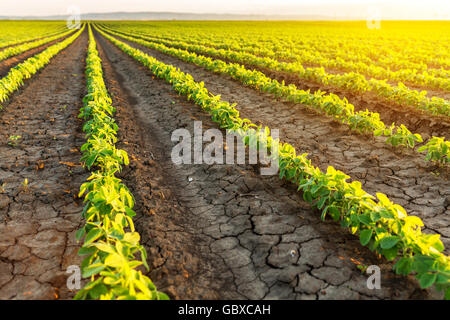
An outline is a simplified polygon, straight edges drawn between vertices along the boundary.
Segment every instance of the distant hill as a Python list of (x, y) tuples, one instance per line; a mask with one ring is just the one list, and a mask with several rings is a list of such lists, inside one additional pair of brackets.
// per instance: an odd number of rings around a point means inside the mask
[[(82, 20), (343, 20), (350, 19), (345, 17), (337, 18), (328, 16), (312, 15), (270, 15), (248, 14), (209, 14), (187, 13), (161, 12), (113, 12), (111, 13), (89, 13), (81, 15)], [(52, 16), (19, 16), (15, 17), (5, 16), (0, 16), (0, 20), (66, 20), (70, 15), (54, 15)]]

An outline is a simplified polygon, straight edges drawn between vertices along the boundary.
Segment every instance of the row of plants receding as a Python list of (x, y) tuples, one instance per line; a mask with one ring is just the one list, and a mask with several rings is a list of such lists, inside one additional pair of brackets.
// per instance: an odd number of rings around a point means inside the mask
[[(256, 70), (250, 71), (241, 65), (233, 63), (227, 63), (221, 60), (209, 58), (186, 50), (169, 47), (157, 42), (153, 42), (129, 36), (121, 32), (107, 31), (125, 39), (179, 58), (184, 61), (198, 65), (212, 71), (229, 75), (247, 85), (263, 92), (270, 93), (289, 102), (300, 103), (321, 111), (360, 133), (371, 133), (375, 136), (387, 136), (386, 143), (396, 147), (402, 146), (413, 149), (417, 144), (423, 142), (421, 135), (412, 133), (403, 125), (397, 126), (393, 123), (389, 128), (380, 120), (379, 114), (367, 110), (355, 112), (353, 105), (333, 94), (326, 94), (322, 91), (312, 92), (297, 89), (295, 85), (286, 85), (270, 78)], [(450, 163), (450, 142), (440, 137), (432, 137), (416, 151), (421, 152), (426, 152), (425, 160), (445, 164)]]
[[(302, 45), (287, 48), (278, 42), (271, 47), (265, 47), (253, 44), (251, 42), (245, 43), (234, 41), (226, 41), (219, 44), (215, 41), (207, 41), (205, 45), (223, 49), (229, 49), (235, 51), (243, 51), (260, 56), (265, 56), (292, 62), (296, 61), (303, 64), (322, 66), (328, 68), (349, 71), (357, 71), (376, 78), (387, 79), (398, 81), (410, 81), (421, 85), (430, 84), (439, 88), (439, 83), (432, 83), (433, 79), (448, 79), (450, 76), (450, 71), (443, 69), (427, 68), (426, 64), (413, 62), (403, 59), (399, 56), (390, 56), (389, 59), (380, 59), (374, 60), (364, 55), (361, 55), (361, 49), (365, 47), (364, 44), (355, 51), (360, 54), (349, 54), (348, 48), (340, 43), (334, 45), (332, 52), (324, 53), (318, 51), (316, 47), (312, 46)], [(422, 79), (421, 76), (430, 77), (430, 80)], [(201, 40), (197, 40), (197, 44), (203, 44)]]
[[(85, 206), (82, 214), (87, 223), (76, 233), (77, 240), (84, 239), (83, 245), (79, 250), (78, 255), (86, 256), (83, 260), (81, 265), (83, 278), (90, 278), (89, 283), (76, 294), (75, 299), (137, 299), (141, 300), (167, 299), (166, 295), (158, 291), (152, 281), (139, 270), (139, 266), (145, 266), (148, 270), (146, 250), (140, 243), (140, 236), (135, 230), (132, 218), (136, 215), (133, 210), (134, 199), (128, 188), (115, 175), (121, 171), (123, 165), (128, 165), (129, 161), (127, 153), (123, 150), (115, 148), (118, 127), (113, 118), (114, 110), (103, 79), (102, 63), (96, 48), (96, 44), (90, 25), (89, 27), (89, 44), (86, 62), (87, 95), (83, 99), (84, 106), (80, 111), (79, 117), (85, 120), (83, 130), (86, 134), (87, 141), (82, 147), (83, 155), (81, 160), (92, 173), (87, 182), (81, 186), (79, 196), (84, 196)], [(136, 254), (140, 254), (141, 261), (136, 259)]]
[(349, 72), (355, 72), (381, 80), (387, 79), (391, 81), (404, 82), (415, 85), (438, 89), (449, 90), (450, 88), (450, 81), (448, 72), (446, 70), (434, 69), (425, 70), (421, 72), (412, 68), (405, 68), (395, 71), (379, 66), (358, 61), (354, 62), (341, 59), (332, 59), (332, 60), (321, 57), (317, 57), (314, 52), (307, 52), (311, 55), (296, 55), (296, 62), (303, 64), (312, 64), (327, 68)]
[[(365, 57), (369, 61), (358, 59), (362, 56), (355, 56), (353, 60), (345, 60), (341, 57), (349, 56), (346, 47), (336, 46), (334, 53), (337, 57), (333, 58), (327, 57), (313, 48), (287, 48), (275, 51), (264, 46), (257, 45), (248, 39), (241, 39), (238, 41), (231, 39), (223, 41), (203, 39), (197, 41), (194, 34), (194, 38), (186, 39), (186, 43), (193, 43), (218, 49), (224, 49), (232, 51), (245, 52), (261, 57), (268, 57), (276, 59), (281, 59), (302, 64), (314, 65), (327, 68), (359, 73), (379, 79), (388, 79), (392, 81), (406, 81), (416, 85), (427, 86), (439, 89), (450, 90), (450, 71), (442, 69), (426, 69), (417, 70), (417, 63), (406, 63), (406, 67), (395, 71), (388, 67), (375, 65), (372, 60)], [(181, 41), (184, 39), (178, 37), (163, 39), (157, 36), (150, 37), (159, 40), (172, 40)], [(138, 33), (139, 36), (147, 36), (142, 33)]]
[[(10, 95), (21, 87), (26, 79), (30, 78), (49, 63), (51, 59), (68, 46), (84, 31), (85, 25), (81, 29), (71, 36), (63, 41), (62, 41), (47, 48), (40, 53), (33, 56), (16, 66), (10, 69), (7, 75), (0, 80), (0, 102), (3, 103), (8, 100)], [(4, 107), (0, 104), (0, 110)]]
[(234, 131), (244, 137), (244, 143), (251, 148), (267, 148), (272, 157), (279, 160), (280, 177), (296, 184), (303, 194), (303, 198), (320, 211), (323, 220), (328, 216), (359, 236), (361, 244), (390, 260), (397, 260), (394, 266), (395, 273), (404, 275), (415, 274), (422, 288), (428, 288), (434, 284), (439, 290), (445, 290), (445, 297), (450, 300), (450, 262), (448, 257), (441, 252), (445, 249), (438, 235), (428, 235), (421, 232), (422, 222), (420, 218), (408, 215), (402, 206), (392, 203), (383, 193), (377, 193), (377, 199), (363, 190), (359, 181), (347, 182), (350, 177), (330, 166), (325, 173), (312, 165), (306, 154), (297, 155), (293, 146), (272, 139), (268, 128), (262, 131), (248, 120), (240, 118), (238, 110), (228, 102), (221, 100), (220, 96), (214, 96), (200, 83), (195, 82), (191, 75), (183, 73), (173, 66), (167, 65), (111, 36), (99, 29), (100, 33), (123, 51), (150, 69), (153, 74), (171, 84), (175, 91), (193, 101), (210, 114), (212, 118), (221, 128)]
[(400, 82), (397, 86), (392, 86), (384, 80), (372, 79), (368, 80), (362, 75), (358, 73), (352, 72), (341, 74), (333, 74), (327, 73), (323, 67), (304, 67), (300, 62), (283, 62), (267, 57), (261, 57), (245, 52), (239, 52), (227, 49), (217, 49), (203, 45), (190, 45), (183, 41), (157, 39), (141, 35), (139, 36), (143, 38), (152, 41), (178, 47), (199, 53), (228, 59), (228, 60), (268, 69), (274, 71), (288, 73), (300, 78), (314, 81), (323, 85), (329, 85), (359, 93), (363, 93), (367, 91), (371, 91), (388, 100), (396, 103), (408, 105), (436, 114), (450, 116), (450, 101), (437, 97), (428, 98), (426, 91), (419, 91), (410, 89)]
[[(337, 59), (354, 62), (363, 62), (367, 64), (381, 66), (389, 70), (414, 69), (421, 72), (429, 70), (434, 75), (448, 79), (449, 71), (444, 69), (450, 66), (450, 60), (445, 54), (445, 47), (438, 47), (429, 39), (423, 40), (418, 43), (418, 39), (406, 39), (402, 36), (395, 38), (386, 38), (370, 39), (366, 35), (360, 34), (354, 29), (343, 37), (335, 35), (330, 37), (329, 32), (325, 33), (310, 30), (299, 35), (297, 31), (292, 30), (286, 34), (287, 29), (282, 28), (284, 36), (280, 37), (278, 33), (248, 33), (247, 26), (242, 26), (226, 33), (206, 31), (204, 27), (198, 26), (194, 28), (190, 27), (188, 33), (189, 42), (198, 41), (197, 43), (212, 42), (216, 48), (229, 49), (250, 49), (249, 53), (278, 58), (288, 61), (295, 61), (306, 52), (316, 54), (329, 61)], [(180, 37), (180, 30), (164, 28), (159, 30), (130, 24), (126, 26), (135, 34), (144, 34), (167, 39)], [(115, 28), (122, 28), (123, 24), (109, 22), (105, 25)], [(407, 52), (402, 50), (407, 48)]]
[[(0, 41), (0, 49), (11, 46), (19, 45), (20, 44), (31, 41), (35, 41), (41, 38), (47, 37), (62, 33), (67, 29), (64, 23), (58, 28), (54, 30), (42, 33), (39, 33), (46, 29), (38, 25), (33, 28), (31, 27), (27, 28), (27, 34), (31, 34), (34, 36), (23, 37), (19, 37), (13, 40), (5, 41)], [(13, 29), (16, 28), (12, 25), (5, 28), (1, 29), (8, 34), (9, 33), (16, 35)]]
[(68, 35), (73, 32), (74, 32), (74, 30), (70, 30), (61, 33), (54, 36), (47, 37), (42, 39), (31, 42), (29, 42), (19, 45), (10, 47), (2, 51), (0, 51), (0, 61), (4, 60), (8, 58), (22, 53), (29, 50), (40, 46), (50, 42), (57, 39), (62, 38)]

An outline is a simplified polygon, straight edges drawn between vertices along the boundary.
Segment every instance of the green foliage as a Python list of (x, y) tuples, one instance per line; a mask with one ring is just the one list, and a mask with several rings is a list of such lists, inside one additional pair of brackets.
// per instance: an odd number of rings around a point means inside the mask
[(19, 135), (11, 135), (8, 139), (8, 145), (9, 145), (13, 147), (14, 147), (18, 146), (18, 142), (22, 137)]
[[(354, 234), (358, 234), (362, 244), (389, 260), (397, 260), (394, 267), (397, 273), (405, 275), (415, 273), (422, 287), (427, 287), (435, 284), (438, 289), (447, 290), (450, 286), (450, 263), (448, 257), (442, 254), (444, 247), (438, 235), (428, 235), (421, 232), (422, 222), (420, 218), (413, 216), (408, 216), (404, 208), (391, 202), (383, 193), (377, 193), (376, 198), (364, 191), (359, 181), (347, 182), (350, 177), (330, 166), (325, 173), (312, 165), (306, 154), (297, 155), (293, 146), (272, 140), (269, 134), (256, 134), (255, 125), (246, 119), (241, 119), (237, 110), (227, 102), (223, 101), (217, 96), (212, 96), (202, 83), (195, 82), (191, 76), (180, 71), (174, 67), (161, 62), (99, 30), (100, 33), (122, 50), (146, 66), (158, 77), (166, 80), (180, 94), (185, 96), (209, 112), (213, 120), (223, 128), (232, 129), (241, 135), (245, 144), (252, 148), (264, 145), (276, 146), (277, 153), (270, 155), (279, 161), (279, 176), (297, 185), (305, 200), (321, 211), (323, 220), (328, 215)], [(268, 128), (264, 133), (269, 133)]]
[(48, 21), (44, 22), (40, 21), (22, 21), (4, 20), (0, 22), (0, 29), (3, 31), (0, 35), (0, 49), (15, 46), (24, 43), (37, 40), (45, 37), (49, 37), (67, 31), (67, 26), (65, 21)]
[[(85, 257), (82, 263), (82, 276), (92, 280), (76, 294), (75, 299), (137, 299), (141, 300), (168, 299), (166, 295), (158, 291), (150, 279), (144, 275), (136, 268), (143, 266), (148, 270), (146, 250), (139, 244), (140, 236), (135, 230), (132, 218), (136, 215), (133, 210), (134, 199), (128, 188), (114, 175), (121, 170), (123, 165), (128, 165), (129, 161), (126, 151), (115, 148), (116, 136), (118, 128), (112, 116), (115, 111), (104, 83), (101, 61), (98, 54), (94, 37), (89, 24), (89, 44), (86, 62), (86, 76), (88, 93), (83, 100), (84, 105), (80, 112), (79, 117), (85, 120), (83, 129), (86, 134), (87, 141), (81, 148), (83, 153), (82, 161), (93, 173), (81, 187), (79, 196), (84, 196), (85, 206), (83, 212), (83, 217), (86, 221), (86, 225), (76, 232), (77, 240), (84, 238), (84, 243), (78, 253)], [(141, 261), (134, 259), (137, 254), (141, 256)]]
[[(398, 145), (405, 146), (411, 148), (415, 147), (416, 143), (420, 143), (424, 141), (423, 140), (420, 134), (413, 134), (403, 125), (399, 126), (401, 127), (396, 127), (395, 133), (394, 134), (393, 126), (387, 130), (389, 138), (385, 142), (394, 146), (400, 146)], [(387, 135), (386, 132), (385, 135)]]
[[(297, 89), (294, 84), (286, 85), (270, 78), (261, 72), (254, 70), (247, 70), (245, 66), (203, 56), (197, 53), (207, 54), (209, 56), (219, 56), (234, 61), (266, 68), (274, 68), (278, 71), (291, 72), (301, 76), (306, 71), (307, 78), (313, 80), (320, 76), (331, 82), (338, 81), (338, 85), (364, 91), (368, 89), (364, 82), (364, 77), (358, 74), (352, 73), (341, 76), (339, 81), (326, 74), (323, 68), (305, 69), (301, 66), (287, 65), (285, 63), (240, 52), (212, 48), (201, 45), (192, 45), (182, 41), (176, 41), (152, 40), (144, 36), (136, 37), (124, 32), (119, 32), (108, 29), (109, 33), (120, 36), (125, 39), (179, 58), (187, 62), (192, 63), (212, 71), (226, 74), (248, 86), (284, 99), (289, 102), (300, 103), (321, 111), (327, 115), (347, 125), (352, 129), (362, 134), (371, 133), (375, 136), (387, 136), (386, 143), (390, 144), (395, 147), (401, 147), (414, 148), (416, 144), (423, 142), (421, 135), (412, 133), (403, 125), (397, 126), (393, 124), (388, 128), (380, 119), (380, 114), (366, 110), (355, 112), (352, 104), (332, 93), (328, 94), (319, 90), (313, 93)], [(167, 43), (175, 47), (169, 47), (161, 43)], [(405, 93), (401, 93), (402, 98)]]
[[(329, 85), (359, 93), (370, 91), (385, 99), (399, 104), (410, 105), (433, 114), (440, 114), (450, 116), (450, 101), (436, 97), (429, 98), (426, 91), (419, 91), (410, 89), (400, 82), (395, 87), (386, 82), (387, 77), (392, 81), (407, 81), (416, 85), (432, 87), (445, 90), (450, 90), (450, 71), (441, 69), (427, 69), (419, 74), (415, 68), (424, 68), (423, 64), (405, 65), (400, 72), (372, 65), (382, 60), (374, 61), (369, 59), (364, 64), (360, 61), (346, 61), (341, 58), (329, 57), (320, 57), (319, 50), (310, 48), (301, 49), (295, 54), (289, 53), (289, 49), (282, 46), (273, 51), (264, 47), (254, 45), (242, 46), (241, 44), (245, 39), (239, 39), (239, 46), (231, 40), (220, 44), (216, 41), (183, 39), (176, 37), (169, 37), (149, 36), (145, 34), (132, 32), (134, 38), (138, 37), (149, 41), (216, 57), (221, 57), (232, 61), (276, 71), (289, 73), (300, 78), (314, 81), (324, 85)], [(129, 32), (118, 31), (119, 28), (106, 28), (109, 32), (122, 36), (130, 36)], [(343, 70), (351, 72), (341, 74), (327, 73), (323, 67)], [(340, 42), (333, 51), (333, 55), (342, 50)], [(303, 67), (305, 63), (309, 65), (313, 64), (320, 65), (320, 67)], [(407, 61), (398, 59), (393, 61), (397, 65)], [(375, 78), (367, 80), (365, 76), (359, 73), (363, 73)], [(344, 50), (342, 57), (348, 58), (348, 53)], [(357, 50), (362, 51), (367, 48), (362, 47)], [(358, 51), (357, 59), (362, 58)], [(291, 60), (287, 62), (276, 59)], [(275, 43), (281, 40), (276, 38)]]
[(60, 42), (49, 47), (40, 53), (27, 59), (27, 60), (12, 68), (10, 70), (7, 75), (0, 80), (0, 104), (8, 100), (10, 95), (21, 87), (26, 79), (30, 78), (37, 72), (49, 63), (52, 58), (62, 50), (72, 43), (84, 30), (84, 24), (83, 27), (77, 32), (63, 41)]
[(10, 47), (2, 51), (0, 51), (0, 61), (4, 60), (12, 56), (14, 56), (45, 44), (58, 39), (66, 36), (73, 32), (75, 30), (70, 30), (58, 34), (53, 36), (48, 37), (38, 40), (32, 42), (28, 42), (20, 45)]
[(438, 137), (434, 137), (429, 140), (427, 144), (423, 146), (418, 149), (419, 152), (427, 151), (426, 160), (429, 161), (433, 161), (437, 162), (441, 164), (446, 164), (450, 162), (450, 141), (445, 141), (443, 137), (442, 138)]

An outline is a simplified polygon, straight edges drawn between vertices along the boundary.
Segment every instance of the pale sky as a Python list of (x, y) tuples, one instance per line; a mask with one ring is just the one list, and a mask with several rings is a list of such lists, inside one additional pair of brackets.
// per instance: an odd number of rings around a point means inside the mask
[(195, 13), (232, 13), (255, 14), (308, 14), (334, 16), (363, 15), (371, 8), (376, 8), (380, 13), (382, 18), (441, 19), (450, 20), (450, 0), (399, 0), (395, 1), (379, 0), (163, 0), (159, 1), (155, 0), (103, 0), (99, 1), (89, 0), (0, 0), (0, 16), (22, 16), (27, 15), (39, 16), (67, 14), (68, 7), (73, 6), (79, 7), (82, 13), (116, 12), (121, 11), (131, 12), (150, 11), (184, 12)]

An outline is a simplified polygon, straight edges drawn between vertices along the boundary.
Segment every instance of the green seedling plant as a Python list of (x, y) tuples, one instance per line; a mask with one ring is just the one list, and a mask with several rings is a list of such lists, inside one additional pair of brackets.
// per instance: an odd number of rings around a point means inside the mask
[(361, 264), (359, 265), (357, 265), (357, 268), (362, 272), (360, 273), (365, 273), (367, 271), (368, 267), (367, 265)]
[(429, 140), (427, 144), (423, 146), (418, 149), (419, 152), (427, 151), (426, 157), (426, 161), (431, 161), (436, 162), (441, 165), (449, 164), (450, 160), (450, 141), (445, 141), (443, 137), (434, 137)]
[(17, 147), (19, 143), (18, 142), (22, 137), (19, 135), (13, 135), (8, 138), (9, 141), (8, 144), (9, 145), (13, 147)]
[[(385, 130), (384, 135), (388, 136), (386, 143), (390, 144), (395, 147), (398, 146), (404, 146), (408, 148), (414, 148), (417, 142), (418, 143), (424, 142), (420, 134), (412, 134), (403, 124), (398, 127), (394, 127), (394, 125), (389, 128)], [(395, 128), (395, 132), (394, 129)]]
[(27, 193), (29, 190), (29, 183), (27, 178), (26, 177), (22, 183), (22, 187), (24, 192)]
[(97, 29), (105, 37), (123, 51), (149, 68), (155, 76), (164, 79), (171, 84), (175, 91), (193, 101), (210, 114), (212, 119), (221, 127), (241, 133), (245, 145), (251, 147), (276, 144), (280, 177), (297, 185), (305, 200), (321, 212), (322, 219), (330, 217), (359, 238), (362, 245), (394, 262), (394, 270), (399, 274), (406, 275), (415, 274), (422, 288), (427, 288), (433, 285), (438, 289), (444, 291), (446, 299), (450, 299), (450, 262), (448, 257), (441, 252), (445, 249), (438, 235), (422, 234), (423, 223), (419, 217), (408, 216), (404, 208), (391, 202), (386, 195), (379, 193), (373, 196), (364, 191), (359, 181), (347, 182), (350, 177), (330, 166), (325, 173), (312, 165), (306, 154), (297, 155), (294, 147), (288, 144), (271, 140), (269, 135), (247, 134), (247, 132), (254, 133), (256, 126), (246, 119), (241, 119), (234, 105), (221, 100), (220, 96), (214, 96), (205, 88), (203, 83), (198, 83), (189, 75), (172, 66), (163, 63), (105, 33), (102, 29)]
[[(133, 211), (134, 203), (134, 198), (129, 190), (115, 174), (119, 173), (123, 167), (129, 164), (128, 156), (126, 152), (115, 147), (118, 126), (112, 117), (115, 111), (103, 80), (102, 64), (99, 57), (91, 27), (89, 24), (89, 44), (86, 62), (86, 74), (88, 94), (83, 98), (83, 106), (80, 111), (79, 117), (85, 120), (83, 129), (86, 134), (86, 142), (81, 149), (83, 153), (82, 160), (85, 167), (91, 171), (91, 175), (86, 183), (81, 186), (79, 196), (84, 196), (85, 205), (82, 215), (87, 223), (75, 233), (77, 240), (85, 239), (78, 254), (85, 257), (81, 263), (82, 277), (90, 279), (89, 283), (76, 294), (75, 299), (136, 300), (153, 300), (168, 299), (167, 295), (158, 291), (152, 281), (138, 269), (142, 265), (148, 270), (146, 250), (140, 243), (140, 235), (135, 230), (132, 218), (137, 214)], [(140, 260), (136, 260), (136, 255), (140, 255)]]

